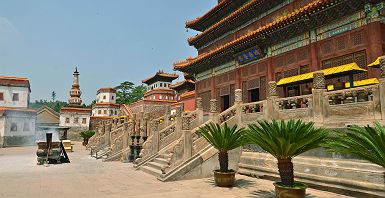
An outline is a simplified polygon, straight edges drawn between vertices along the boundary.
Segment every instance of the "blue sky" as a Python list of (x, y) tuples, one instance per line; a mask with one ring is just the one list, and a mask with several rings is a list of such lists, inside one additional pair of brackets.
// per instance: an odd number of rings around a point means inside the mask
[[(83, 102), (88, 103), (95, 99), (96, 91), (101, 87), (114, 87), (124, 81), (131, 81), (139, 85), (141, 80), (151, 76), (160, 69), (172, 73), (172, 63), (197, 54), (196, 50), (187, 44), (187, 38), (194, 36), (197, 32), (185, 29), (185, 22), (202, 15), (217, 4), (217, 0), (150, 0), (146, 1), (116, 0), (0, 0), (0, 76), (7, 76), (26, 77), (30, 79), (32, 92), (31, 101), (38, 99), (45, 99), (50, 100), (52, 91), (56, 91), (58, 100), (67, 101), (72, 81), (72, 76), (75, 66), (79, 66), (80, 78), (80, 85)], [(179, 81), (184, 79), (180, 76)]]

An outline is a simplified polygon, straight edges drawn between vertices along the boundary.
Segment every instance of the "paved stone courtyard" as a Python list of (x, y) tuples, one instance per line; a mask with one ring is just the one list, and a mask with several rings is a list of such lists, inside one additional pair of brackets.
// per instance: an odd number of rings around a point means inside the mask
[[(141, 171), (135, 171), (131, 164), (127, 164), (118, 162), (104, 162), (91, 158), (88, 153), (80, 143), (74, 144), (74, 152), (69, 153), (71, 164), (51, 165), (47, 167), (36, 165), (36, 147), (24, 147), (4, 148), (0, 149), (0, 198), (38, 198), (53, 197), (57, 198), (96, 197), (149, 197), (153, 198), (162, 197), (172, 198), (189, 197), (219, 197), (223, 198), (252, 197), (271, 198), (275, 197), (274, 192), (274, 188), (271, 181), (258, 179), (239, 175), (236, 176), (237, 180), (236, 185), (232, 188), (222, 188), (216, 187), (212, 178), (171, 182), (164, 183), (159, 181), (154, 177)], [(346, 196), (308, 188), (307, 193), (309, 198), (331, 198), (335, 197), (342, 198)]]

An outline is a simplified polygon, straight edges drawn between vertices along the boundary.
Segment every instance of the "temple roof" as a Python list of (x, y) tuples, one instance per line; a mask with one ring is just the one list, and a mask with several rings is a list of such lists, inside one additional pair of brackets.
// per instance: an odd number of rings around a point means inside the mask
[(163, 70), (160, 70), (153, 76), (144, 80), (142, 80), (142, 82), (148, 85), (149, 85), (155, 82), (159, 81), (170, 82), (174, 80), (180, 76), (176, 74), (171, 74), (163, 72)]
[(98, 95), (100, 92), (109, 92), (116, 93), (116, 89), (115, 88), (107, 87), (103, 87), (105, 88), (100, 88), (97, 92)]
[(36, 112), (36, 110), (32, 109), (24, 109), (20, 108), (4, 107), (0, 107), (0, 116), (9, 112), (17, 112), (22, 113), (35, 114)]
[[(204, 53), (192, 58), (187, 58), (186, 61), (178, 62), (174, 63), (174, 70), (178, 70), (183, 72), (194, 73), (198, 71), (203, 71), (209, 69), (205, 63), (205, 62), (210, 61), (210, 65), (215, 66), (212, 62), (231, 57), (237, 52), (257, 45), (267, 45), (274, 41), (285, 39), (289, 37), (297, 35), (298, 33), (308, 30), (305, 28), (313, 28), (320, 25), (333, 18), (343, 16), (347, 13), (354, 11), (354, 10), (344, 4), (342, 0), (336, 3), (329, 0), (316, 0), (311, 3), (298, 10), (295, 11), (272, 22), (248, 34), (226, 44), (208, 53)], [(312, 24), (307, 21), (303, 18), (313, 19), (309, 17), (319, 17), (318, 20), (311, 20)], [(365, 5), (364, 3), (358, 0), (353, 2), (358, 4), (356, 7)], [(326, 12), (332, 13), (336, 16), (331, 17), (325, 16)], [(289, 26), (293, 24), (298, 26)], [(335, 12), (336, 8), (339, 12)]]
[(27, 78), (12, 77), (0, 76), (0, 85), (7, 86), (19, 86), (31, 88), (30, 87), (29, 79)]
[(217, 5), (211, 9), (201, 17), (197, 17), (196, 19), (192, 20), (186, 22), (185, 27), (199, 31), (203, 31), (205, 30), (219, 21), (227, 15), (237, 9), (246, 2), (249, 0), (224, 0), (220, 2)]
[(92, 108), (99, 107), (109, 107), (110, 106), (117, 107), (121, 106), (117, 103), (97, 103), (93, 105)]
[(191, 80), (187, 79), (188, 80), (185, 80), (181, 82), (177, 82), (176, 84), (170, 85), (170, 88), (176, 90), (183, 89), (183, 86), (195, 86), (195, 82)]
[(285, 0), (268, 0), (270, 1), (262, 0), (252, 0), (247, 3), (237, 10), (226, 17), (223, 17), (222, 19), (203, 31), (203, 32), (199, 34), (194, 37), (188, 39), (189, 46), (195, 46), (197, 49), (204, 45), (208, 42), (213, 40), (230, 31), (251, 20), (261, 14), (273, 8), (283, 2)]
[(191, 97), (195, 96), (195, 90), (191, 91), (187, 91), (182, 94), (181, 97), (183, 99), (188, 98), (186, 97)]

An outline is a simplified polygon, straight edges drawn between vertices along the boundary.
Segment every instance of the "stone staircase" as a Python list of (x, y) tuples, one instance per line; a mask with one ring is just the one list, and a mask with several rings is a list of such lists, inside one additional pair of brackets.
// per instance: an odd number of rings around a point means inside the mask
[(152, 160), (148, 162), (143, 166), (140, 167), (140, 171), (141, 169), (142, 171), (158, 177), (162, 174), (162, 170), (163, 168), (168, 166), (168, 164), (167, 160), (170, 152), (167, 150), (165, 153), (161, 154), (160, 153), (157, 157)]

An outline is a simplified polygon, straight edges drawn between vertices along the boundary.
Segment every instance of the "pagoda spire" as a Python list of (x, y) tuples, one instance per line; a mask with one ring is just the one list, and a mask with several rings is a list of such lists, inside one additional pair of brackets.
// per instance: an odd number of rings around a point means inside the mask
[(79, 84), (79, 75), (80, 75), (77, 68), (76, 66), (75, 71), (73, 74), (74, 77), (73, 80), (72, 88), (70, 90), (70, 98), (68, 100), (69, 106), (72, 107), (80, 107), (82, 102), (82, 99), (80, 97), (82, 92), (81, 92)]

